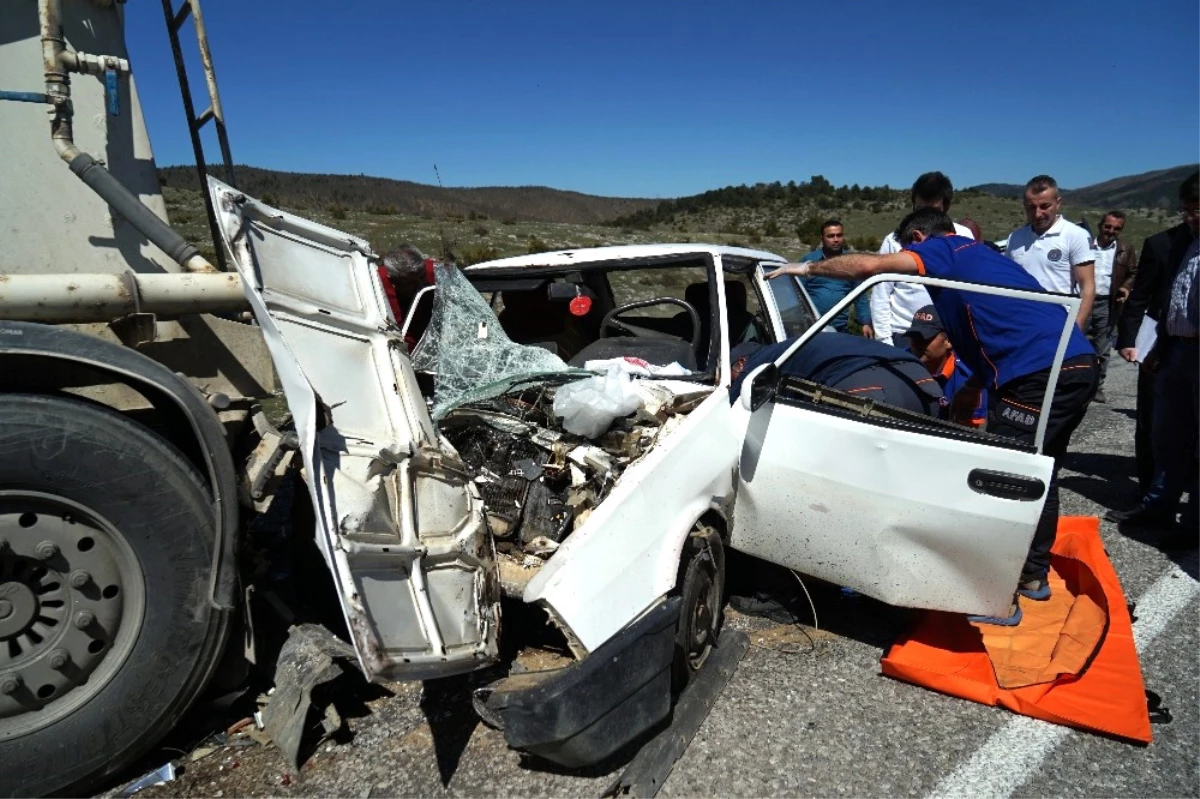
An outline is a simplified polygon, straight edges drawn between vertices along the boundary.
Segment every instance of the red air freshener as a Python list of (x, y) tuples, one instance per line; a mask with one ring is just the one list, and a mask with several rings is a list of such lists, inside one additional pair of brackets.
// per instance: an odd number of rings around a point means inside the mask
[(573, 315), (581, 317), (587, 315), (590, 311), (592, 306), (592, 302), (591, 298), (583, 295), (578, 295), (571, 300), (569, 304), (569, 310)]

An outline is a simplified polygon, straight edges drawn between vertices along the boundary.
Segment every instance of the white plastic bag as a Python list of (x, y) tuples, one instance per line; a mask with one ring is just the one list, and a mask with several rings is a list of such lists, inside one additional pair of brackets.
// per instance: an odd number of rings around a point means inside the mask
[(555, 415), (563, 418), (563, 427), (570, 433), (592, 439), (604, 433), (615, 418), (633, 413), (641, 406), (641, 400), (632, 383), (629, 375), (617, 368), (611, 368), (603, 375), (587, 378), (564, 385), (557, 390), (553, 405)]
[(674, 377), (690, 375), (690, 371), (677, 362), (666, 365), (657, 365), (649, 363), (643, 359), (630, 356), (608, 359), (590, 360), (584, 363), (584, 368), (588, 370), (603, 373), (613, 368), (617, 368), (631, 375), (661, 377)]

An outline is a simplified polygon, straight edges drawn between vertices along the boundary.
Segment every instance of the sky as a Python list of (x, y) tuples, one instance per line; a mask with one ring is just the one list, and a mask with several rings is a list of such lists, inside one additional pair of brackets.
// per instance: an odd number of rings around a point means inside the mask
[[(664, 0), (440, 2), (205, 0), (203, 7), (234, 159), (238, 163), (296, 172), (357, 173), (451, 186), (541, 185), (593, 194), (630, 197), (677, 197), (740, 183), (804, 181), (819, 173), (835, 184), (907, 186), (922, 172), (941, 169), (961, 188), (986, 182), (1023, 183), (1034, 174), (1049, 173), (1067, 189), (1198, 160), (1200, 148), (1200, 4), (1195, 0), (925, 3), (848, 0), (841, 2)], [(160, 5), (156, 0), (134, 0), (126, 5), (128, 48), (159, 165), (194, 163)], [(188, 61), (198, 109), (207, 105), (197, 58)], [(209, 136), (209, 161), (220, 153)]]

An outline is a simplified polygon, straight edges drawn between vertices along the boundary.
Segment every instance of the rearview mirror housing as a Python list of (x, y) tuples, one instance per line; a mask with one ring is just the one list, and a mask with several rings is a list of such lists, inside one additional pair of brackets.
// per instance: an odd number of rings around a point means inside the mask
[(739, 398), (743, 408), (752, 412), (756, 411), (774, 396), (779, 380), (780, 375), (778, 367), (773, 363), (768, 363), (756, 368), (743, 381)]

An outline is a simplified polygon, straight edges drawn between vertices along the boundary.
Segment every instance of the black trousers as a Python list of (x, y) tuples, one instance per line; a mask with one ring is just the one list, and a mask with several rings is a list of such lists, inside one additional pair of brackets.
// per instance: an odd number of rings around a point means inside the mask
[(1135, 452), (1136, 470), (1139, 489), (1139, 497), (1144, 497), (1151, 489), (1155, 475), (1155, 469), (1152, 432), (1153, 428), (1152, 422), (1154, 414), (1155, 377), (1139, 366), (1137, 380), (1135, 442)]
[[(1055, 460), (1045, 501), (1022, 573), (1022, 580), (1043, 578), (1048, 571), (1050, 563), (1050, 551), (1056, 535), (1059, 513), (1059, 497), (1058, 474), (1072, 435), (1083, 419), (1099, 385), (1099, 371), (1096, 355), (1086, 354), (1064, 361), (1050, 407), (1042, 452)], [(1046, 369), (1008, 382), (990, 394), (987, 431), (1028, 443), (1034, 442), (1042, 402), (1046, 392), (1050, 371)]]

